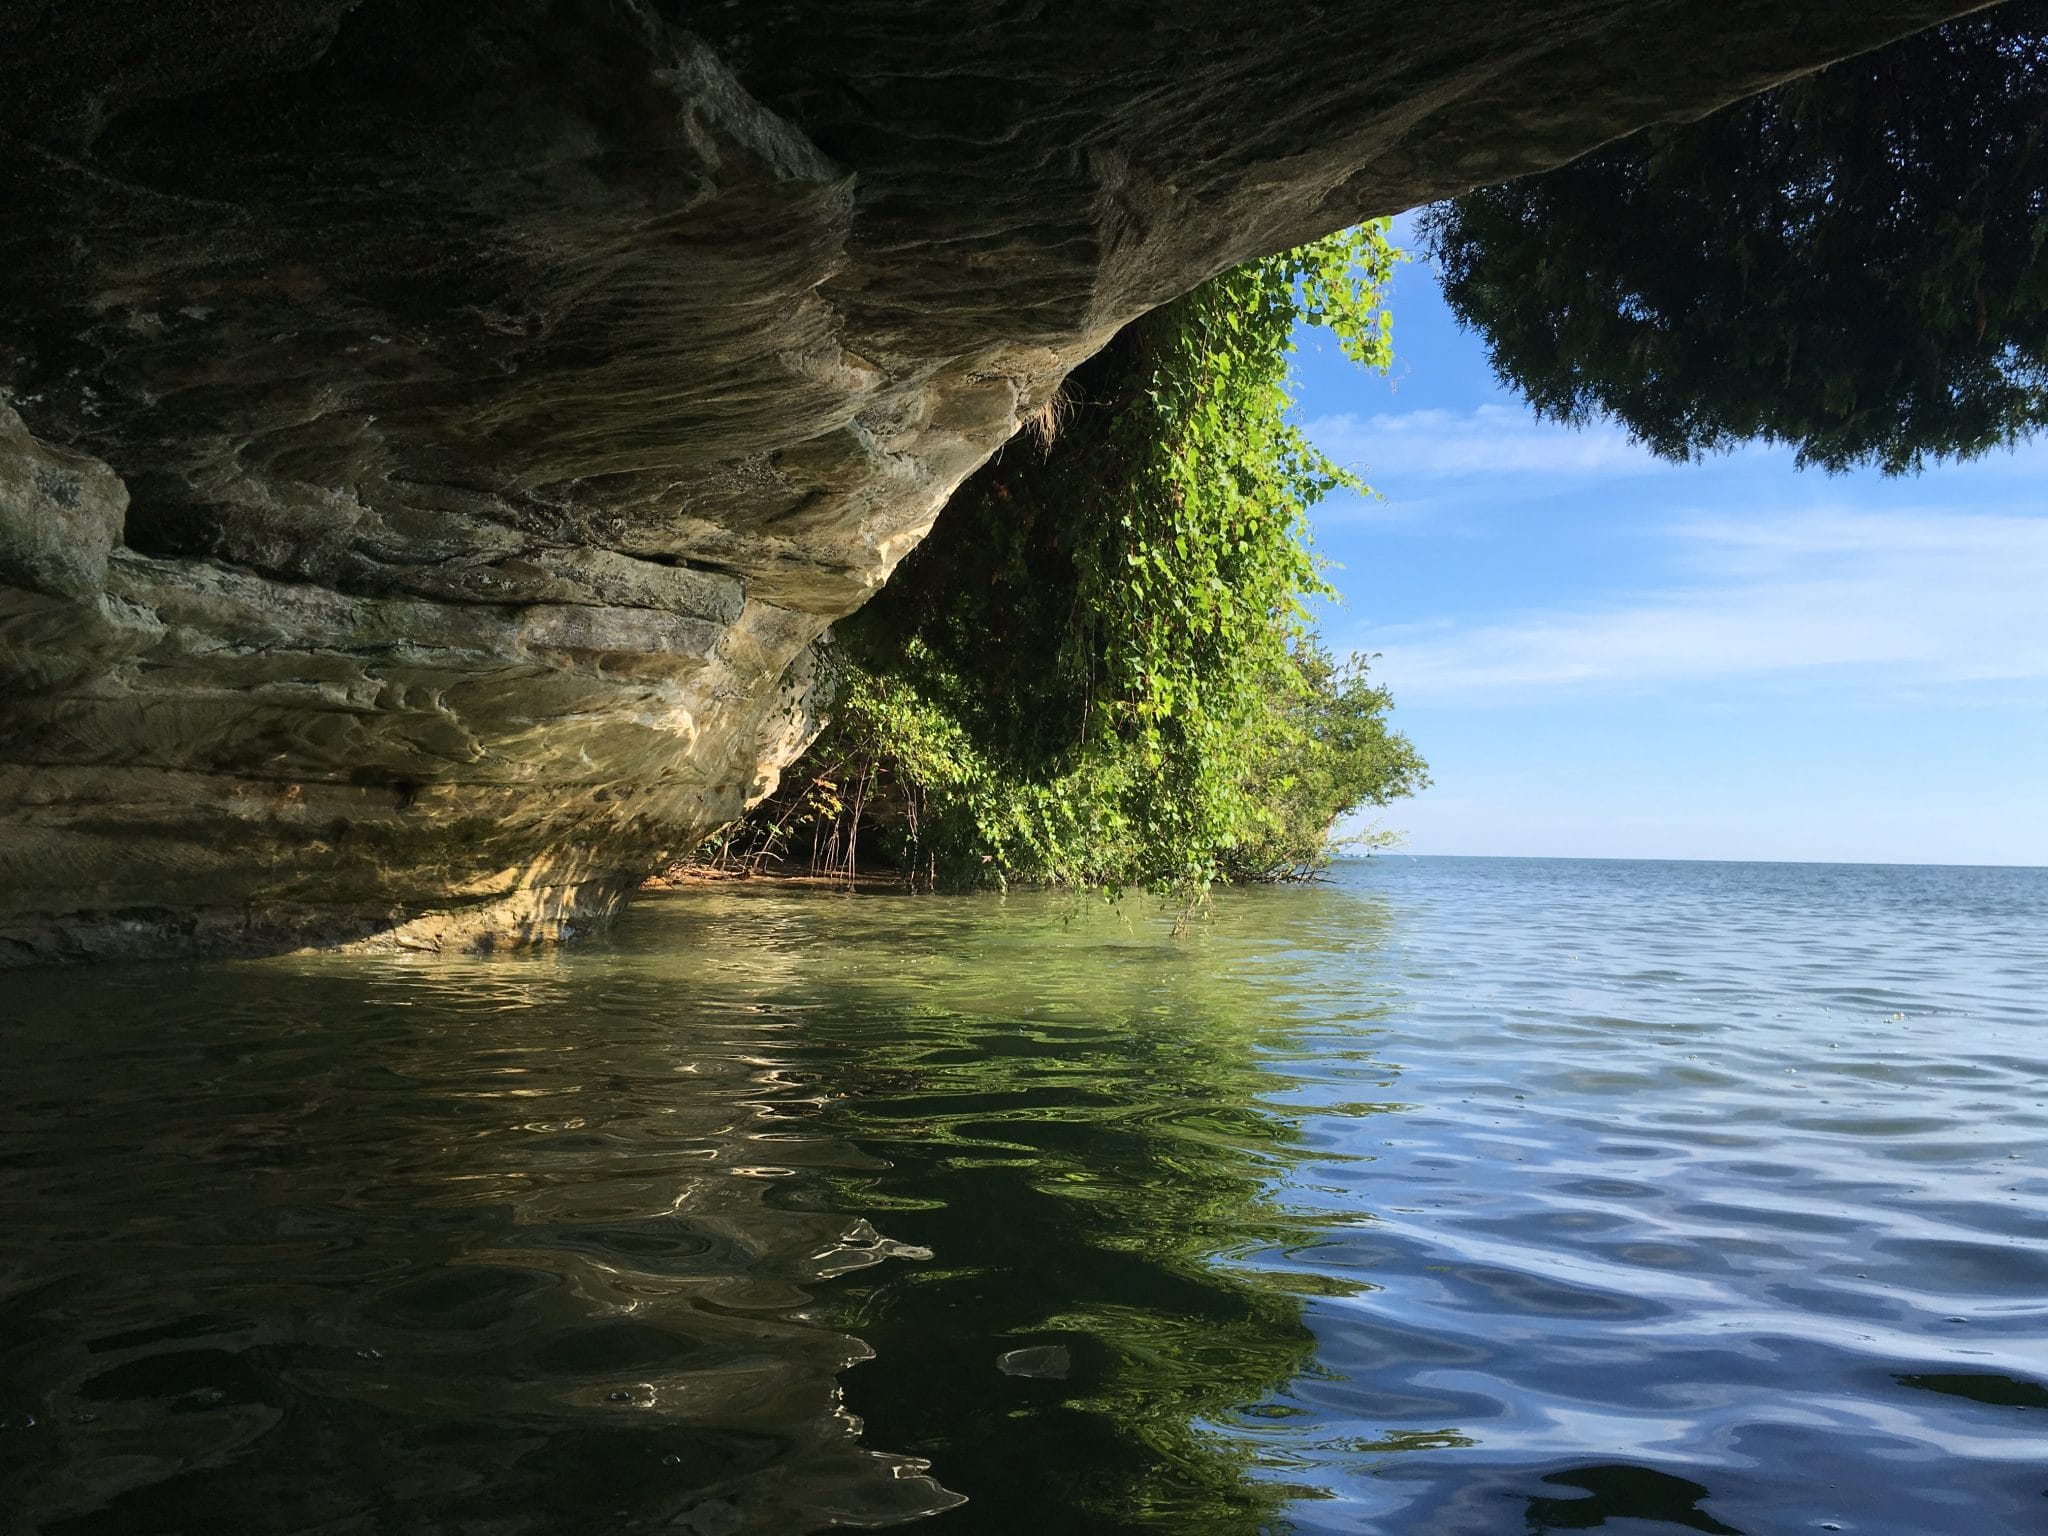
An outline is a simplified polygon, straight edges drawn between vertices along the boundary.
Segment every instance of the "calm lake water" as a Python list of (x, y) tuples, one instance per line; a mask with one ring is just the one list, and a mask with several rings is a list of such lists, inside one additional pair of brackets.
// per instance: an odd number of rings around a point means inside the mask
[(1743, 1533), (1990, 1536), (2048, 1531), (2048, 871), (1392, 858), (1347, 866), (1325, 887), (1228, 894), (1182, 939), (1149, 903), (837, 896), (727, 886), (649, 900), (606, 942), (550, 957), (484, 962), (294, 959), (0, 977), (0, 1527), (20, 1533), (789, 1533), (913, 1520), (943, 1532)]

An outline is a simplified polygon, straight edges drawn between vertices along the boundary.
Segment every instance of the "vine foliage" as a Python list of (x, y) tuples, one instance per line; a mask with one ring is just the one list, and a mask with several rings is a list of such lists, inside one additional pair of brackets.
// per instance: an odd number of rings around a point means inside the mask
[(1199, 891), (1214, 881), (1305, 875), (1327, 859), (1333, 829), (1346, 813), (1412, 792), (1427, 781), (1420, 756), (1386, 721), (1391, 701), (1358, 661), (1339, 664), (1316, 641), (1305, 604), (1333, 594), (1310, 547), (1308, 510), (1337, 487), (1366, 490), (1353, 472), (1321, 455), (1289, 416), (1292, 339), (1301, 321), (1326, 328), (1355, 363), (1384, 370), (1390, 358), (1390, 321), (1382, 299), (1396, 257), (1381, 221), (1232, 270), (1134, 324), (1074, 375), (1046, 417), (1061, 429), (1018, 439), (966, 484), (875, 601), (838, 626), (829, 652), (841, 675), (834, 720), (776, 797), (706, 850), (712, 862), (746, 864), (793, 856), (834, 875), (884, 863), (917, 883), (951, 887), (1018, 881)]

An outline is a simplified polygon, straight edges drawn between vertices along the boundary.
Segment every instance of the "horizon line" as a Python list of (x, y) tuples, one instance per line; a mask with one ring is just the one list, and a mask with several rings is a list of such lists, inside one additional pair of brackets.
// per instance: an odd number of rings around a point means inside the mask
[(1690, 855), (1508, 854), (1434, 853), (1395, 848), (1356, 854), (1336, 854), (1331, 861), (1347, 863), (1405, 857), (1411, 859), (1513, 859), (1544, 862), (1691, 863), (1740, 865), (1753, 864), (1861, 868), (2030, 870), (2048, 873), (2048, 864), (2014, 862), (1990, 863), (1979, 861), (1764, 858), (1736, 858)]

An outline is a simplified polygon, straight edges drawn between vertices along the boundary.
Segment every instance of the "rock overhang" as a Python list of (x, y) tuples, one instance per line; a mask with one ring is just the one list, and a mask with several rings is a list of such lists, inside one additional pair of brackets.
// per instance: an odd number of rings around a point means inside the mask
[(0, 957), (26, 959), (271, 949), (315, 941), (469, 947), (546, 938), (610, 913), (641, 872), (739, 812), (807, 742), (823, 703), (812, 644), (884, 580), (963, 480), (1119, 325), (1239, 259), (1568, 157), (1651, 121), (1681, 118), (1971, 7), (1941, 0), (1816, 5), (1633, 3), (1276, 6), (792, 0), (744, 5), (548, 0), (418, 6), (368, 0), (195, 0), (82, 8), (0, 3), (0, 168), (9, 212), (0, 246)]

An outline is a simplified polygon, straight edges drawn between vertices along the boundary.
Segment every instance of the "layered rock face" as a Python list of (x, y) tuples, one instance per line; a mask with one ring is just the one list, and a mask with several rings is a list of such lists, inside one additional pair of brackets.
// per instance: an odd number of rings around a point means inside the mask
[(645, 873), (766, 793), (818, 724), (813, 642), (882, 582), (964, 479), (1118, 326), (1236, 261), (1463, 189), (1550, 166), (1644, 123), (1687, 116), (1972, 7), (1954, 0), (1623, 0), (1128, 4), (1110, 0), (114, 0), (83, 7), (0, 1), (0, 961), (273, 949), (314, 942), (469, 947), (550, 937), (606, 914)]

